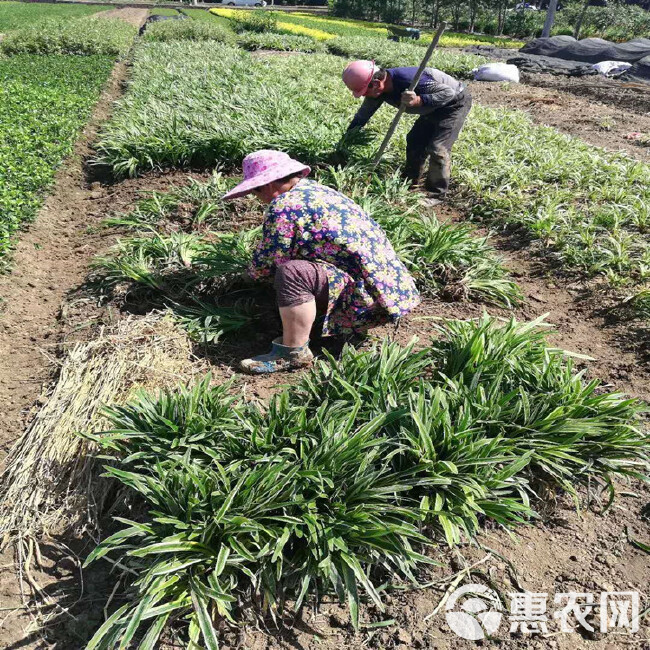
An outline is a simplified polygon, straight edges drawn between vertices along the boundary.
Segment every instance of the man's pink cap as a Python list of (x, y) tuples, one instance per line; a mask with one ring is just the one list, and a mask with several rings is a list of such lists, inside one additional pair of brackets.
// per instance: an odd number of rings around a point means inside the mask
[(244, 180), (221, 198), (225, 200), (237, 198), (245, 195), (257, 188), (290, 175), (300, 173), (305, 177), (310, 173), (311, 168), (293, 159), (286, 153), (274, 150), (259, 150), (246, 156), (243, 161), (243, 170)]
[(360, 60), (350, 63), (345, 69), (342, 76), (344, 84), (353, 92), (354, 97), (358, 98), (365, 95), (372, 80), (374, 73), (379, 70), (373, 61)]

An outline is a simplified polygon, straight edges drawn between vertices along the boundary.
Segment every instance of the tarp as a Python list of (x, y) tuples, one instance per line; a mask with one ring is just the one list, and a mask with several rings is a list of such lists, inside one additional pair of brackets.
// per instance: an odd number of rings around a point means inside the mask
[(508, 64), (516, 65), (519, 70), (531, 73), (545, 73), (557, 75), (582, 76), (587, 75), (597, 74), (592, 65), (587, 63), (566, 60), (553, 57), (538, 55), (527, 54), (525, 55), (518, 55), (511, 57), (507, 60)]
[(638, 38), (625, 43), (615, 43), (597, 38), (589, 38), (578, 41), (570, 36), (556, 36), (548, 38), (541, 38), (535, 39), (519, 50), (520, 54), (545, 56), (559, 59), (589, 63), (597, 63), (602, 61), (611, 60), (635, 63), (646, 57), (650, 56), (650, 39)]
[(642, 59), (633, 64), (633, 65), (626, 73), (618, 78), (625, 81), (650, 83), (650, 56), (647, 56)]

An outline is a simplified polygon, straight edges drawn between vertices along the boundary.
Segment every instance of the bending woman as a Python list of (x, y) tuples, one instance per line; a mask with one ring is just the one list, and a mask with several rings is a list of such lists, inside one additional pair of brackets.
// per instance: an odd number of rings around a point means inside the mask
[(386, 235), (376, 222), (350, 199), (335, 190), (305, 178), (311, 169), (279, 151), (263, 150), (248, 155), (243, 161), (244, 181), (223, 197), (230, 200), (251, 193), (268, 205), (261, 238), (248, 273), (254, 280), (273, 278), (283, 329), (282, 337), (274, 340), (270, 353), (241, 361), (242, 369), (253, 374), (269, 373), (309, 366), (314, 358), (309, 346), (310, 333), (319, 312), (323, 317), (322, 335), (327, 336), (365, 332), (369, 327), (396, 320), (416, 307), (420, 300), (414, 281), (396, 254)]

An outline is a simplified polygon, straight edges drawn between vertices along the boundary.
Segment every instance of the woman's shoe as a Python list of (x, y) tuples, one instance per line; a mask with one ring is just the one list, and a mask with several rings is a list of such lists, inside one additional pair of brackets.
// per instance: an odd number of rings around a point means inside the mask
[(300, 347), (291, 347), (283, 345), (278, 342), (282, 339), (278, 338), (272, 342), (272, 348), (269, 353), (248, 359), (242, 360), (240, 364), (242, 370), (250, 374), (268, 374), (283, 371), (290, 371), (308, 367), (313, 363), (314, 356), (309, 347), (309, 341)]

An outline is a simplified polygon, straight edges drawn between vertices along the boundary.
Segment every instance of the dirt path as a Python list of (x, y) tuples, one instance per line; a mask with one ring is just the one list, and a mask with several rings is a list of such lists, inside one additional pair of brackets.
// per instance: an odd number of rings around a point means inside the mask
[(128, 7), (125, 8), (118, 8), (106, 11), (100, 12), (98, 14), (92, 15), (102, 18), (118, 18), (127, 22), (139, 28), (146, 20), (150, 9), (143, 9)]
[[(650, 162), (650, 146), (641, 146), (633, 140), (626, 140), (625, 136), (633, 132), (641, 132), (650, 135), (650, 114), (641, 115), (630, 110), (627, 105), (616, 106), (605, 103), (590, 101), (586, 98), (578, 97), (565, 90), (519, 84), (508, 84), (477, 82), (470, 83), (472, 95), (482, 104), (495, 107), (503, 107), (528, 112), (536, 123), (548, 125), (578, 138), (590, 144), (603, 147), (612, 151), (622, 151), (641, 161)], [(545, 78), (550, 81), (550, 75), (536, 75)]]

